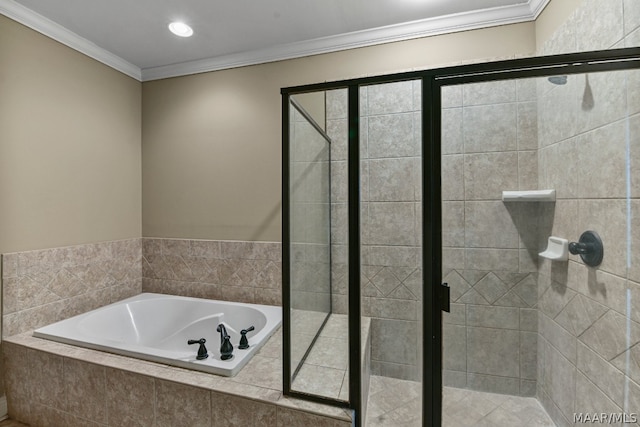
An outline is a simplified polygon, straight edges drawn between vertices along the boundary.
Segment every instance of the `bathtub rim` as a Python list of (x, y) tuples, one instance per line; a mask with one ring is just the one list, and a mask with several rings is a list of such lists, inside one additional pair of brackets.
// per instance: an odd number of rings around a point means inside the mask
[[(149, 361), (222, 376), (234, 377), (244, 368), (281, 326), (282, 322), (282, 308), (278, 306), (236, 302), (158, 293), (145, 292), (136, 295), (38, 328), (29, 332), (36, 338), (65, 344), (81, 348), (85, 348), (132, 358)], [(262, 311), (267, 319), (265, 327), (269, 326), (269, 330), (264, 333), (259, 343), (246, 350), (241, 350), (234, 347), (234, 354), (243, 354), (243, 358), (232, 361), (233, 365), (224, 366), (226, 362), (215, 361), (215, 359), (209, 359), (202, 361), (195, 361), (196, 348), (194, 348), (194, 361), (184, 361), (169, 357), (170, 351), (155, 350), (157, 354), (146, 353), (141, 351), (145, 346), (117, 342), (106, 340), (102, 343), (98, 343), (90, 337), (81, 338), (56, 335), (45, 330), (60, 327), (73, 320), (78, 324), (83, 319), (97, 312), (130, 302), (145, 301), (155, 299), (175, 299), (185, 301), (194, 301), (200, 303), (220, 303), (230, 306), (250, 307)], [(274, 319), (271, 317), (279, 311), (279, 319)], [(213, 360), (219, 365), (210, 365)]]

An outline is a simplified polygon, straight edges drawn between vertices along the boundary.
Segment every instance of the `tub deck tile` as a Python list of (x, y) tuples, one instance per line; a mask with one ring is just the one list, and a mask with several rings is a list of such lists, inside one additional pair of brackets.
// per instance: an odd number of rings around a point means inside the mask
[[(9, 365), (19, 363), (21, 358), (17, 355), (41, 353), (55, 358), (61, 356), (65, 367), (77, 367), (65, 371), (65, 385), (65, 395), (70, 396), (71, 384), (85, 383), (83, 387), (75, 390), (73, 408), (52, 408), (36, 402), (26, 406), (17, 404), (21, 394), (20, 384), (8, 384), (7, 391), (11, 416), (26, 421), (40, 422), (48, 417), (64, 417), (67, 425), (116, 425), (126, 419), (132, 425), (144, 425), (150, 414), (139, 413), (132, 415), (117, 412), (122, 405), (115, 402), (120, 399), (110, 395), (119, 390), (134, 394), (155, 395), (154, 417), (158, 426), (167, 425), (176, 422), (175, 416), (193, 403), (205, 407), (214, 407), (230, 400), (239, 405), (231, 405), (238, 410), (225, 409), (224, 419), (244, 420), (247, 404), (258, 409), (246, 423), (242, 422), (237, 425), (257, 425), (273, 427), (280, 425), (296, 425), (311, 420), (318, 425), (347, 427), (351, 425), (351, 411), (317, 403), (286, 397), (282, 393), (282, 360), (274, 349), (277, 343), (281, 343), (281, 333), (279, 329), (263, 347), (271, 350), (254, 356), (236, 377), (226, 377), (122, 356), (95, 350), (86, 349), (34, 337), (28, 332), (6, 338), (3, 348)], [(197, 415), (189, 426), (212, 426), (211, 412), (207, 411), (207, 415)], [(23, 390), (23, 395), (32, 393), (34, 388), (39, 386), (29, 369), (25, 367), (24, 375), (31, 380), (20, 382), (32, 390)], [(190, 401), (176, 405), (167, 396), (175, 396), (178, 389), (190, 396)], [(88, 375), (77, 375), (81, 372), (88, 371)], [(145, 392), (137, 388), (145, 386)], [(141, 379), (131, 383), (132, 378)], [(276, 344), (269, 344), (272, 339)]]

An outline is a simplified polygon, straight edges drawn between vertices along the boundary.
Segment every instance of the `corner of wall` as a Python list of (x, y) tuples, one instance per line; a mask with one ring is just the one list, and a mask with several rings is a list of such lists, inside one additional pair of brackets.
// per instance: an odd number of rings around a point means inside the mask
[(550, 39), (552, 35), (568, 18), (581, 4), (584, 0), (550, 0), (535, 22), (536, 51), (540, 52), (545, 42)]

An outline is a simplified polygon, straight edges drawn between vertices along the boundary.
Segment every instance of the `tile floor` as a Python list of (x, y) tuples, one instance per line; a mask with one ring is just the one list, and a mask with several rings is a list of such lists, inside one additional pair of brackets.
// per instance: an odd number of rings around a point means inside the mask
[[(348, 335), (344, 333), (348, 328), (348, 319), (347, 315), (332, 314), (325, 325), (313, 347), (307, 356), (292, 385), (292, 389), (336, 399), (348, 400)], [(300, 353), (304, 353), (312, 340), (303, 341), (304, 322), (300, 319), (296, 328), (301, 333), (293, 335), (294, 352), (296, 348)], [(305, 317), (313, 320), (313, 315)], [(312, 331), (315, 336), (317, 328)]]
[[(445, 387), (443, 397), (443, 427), (556, 427), (536, 399)], [(366, 427), (421, 426), (421, 402), (420, 383), (376, 376), (371, 376), (371, 382)]]

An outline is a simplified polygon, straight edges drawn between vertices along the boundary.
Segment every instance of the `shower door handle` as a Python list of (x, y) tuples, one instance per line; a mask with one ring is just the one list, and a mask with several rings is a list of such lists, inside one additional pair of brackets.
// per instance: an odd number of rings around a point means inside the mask
[(448, 284), (449, 283), (442, 283), (440, 289), (441, 289), (440, 302), (441, 310), (446, 312), (450, 312), (450, 288)]

